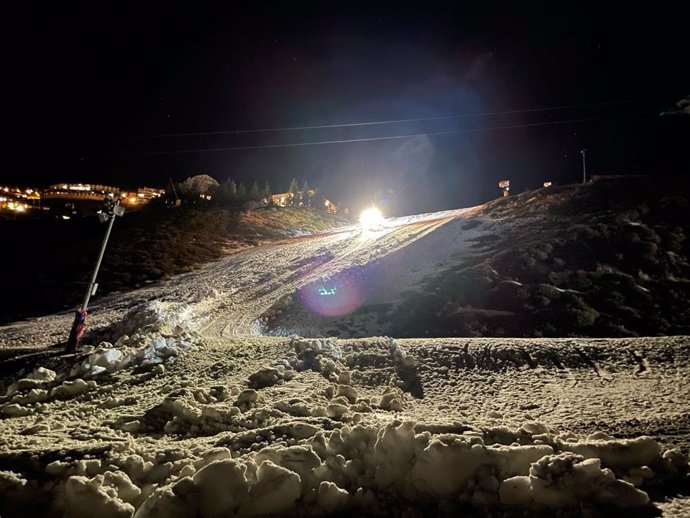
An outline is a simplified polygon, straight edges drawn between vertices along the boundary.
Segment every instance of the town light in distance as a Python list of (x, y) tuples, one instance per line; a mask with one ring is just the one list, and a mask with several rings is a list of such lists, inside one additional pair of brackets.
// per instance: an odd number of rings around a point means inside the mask
[(379, 227), (383, 224), (385, 220), (381, 212), (378, 208), (372, 206), (372, 207), (366, 209), (361, 213), (360, 218), (360, 223), (361, 227), (365, 230), (373, 230)]

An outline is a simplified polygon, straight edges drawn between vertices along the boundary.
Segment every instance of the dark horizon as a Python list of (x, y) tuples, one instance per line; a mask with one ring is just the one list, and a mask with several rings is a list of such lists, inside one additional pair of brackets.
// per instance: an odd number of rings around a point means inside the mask
[[(10, 56), (12, 155), (3, 183), (42, 185), (65, 181), (97, 182), (122, 186), (161, 185), (196, 174), (271, 184), (274, 191), (285, 190), (292, 176), (320, 187), (328, 196), (355, 207), (376, 200), (391, 215), (472, 205), (498, 195), (497, 181), (508, 177), (515, 192), (546, 182), (571, 183), (581, 179), (580, 149), (586, 148), (590, 174), (650, 174), (661, 176), (690, 173), (687, 143), (690, 136), (690, 116), (658, 116), (690, 93), (684, 58), (683, 17), (662, 9), (620, 12), (612, 7), (485, 8), (440, 2), (428, 4), (373, 2), (360, 11), (352, 4), (298, 3), (259, 9), (211, 4), (187, 9), (179, 6), (110, 7), (76, 6), (12, 7), (15, 55)], [(129, 138), (140, 136), (340, 124), (513, 111), (528, 110), (520, 113), (368, 126), (179, 137)], [(412, 138), (301, 146), (305, 143), (400, 136), (416, 133)], [(588, 105), (548, 111), (529, 110), (574, 105)], [(254, 147), (226, 152), (211, 148)], [(265, 148), (284, 144), (300, 146)]]

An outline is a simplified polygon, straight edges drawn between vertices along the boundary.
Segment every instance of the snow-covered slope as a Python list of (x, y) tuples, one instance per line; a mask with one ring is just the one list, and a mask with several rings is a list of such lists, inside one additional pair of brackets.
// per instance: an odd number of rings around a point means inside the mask
[[(687, 481), (690, 434), (690, 338), (582, 339), (473, 339), (451, 338), (397, 340), (385, 337), (335, 339), (260, 336), (264, 331), (318, 335), (326, 322), (342, 324), (345, 335), (360, 325), (368, 307), (392, 303), (436, 272), (483, 251), (474, 245), (491, 223), (477, 208), (391, 220), (374, 232), (364, 233), (355, 227), (292, 239), (239, 252), (160, 286), (102, 299), (93, 306), (85, 349), (76, 355), (62, 355), (48, 347), (65, 339), (72, 315), (52, 315), (0, 328), (0, 348), (15, 357), (0, 367), (0, 515), (5, 516), (47, 515), (52, 516), (151, 517), (364, 514), (377, 515), (480, 515), (607, 516), (626, 508), (650, 514), (661, 508), (667, 516), (682, 516), (685, 500), (673, 496)], [(385, 323), (370, 321), (363, 334)]]

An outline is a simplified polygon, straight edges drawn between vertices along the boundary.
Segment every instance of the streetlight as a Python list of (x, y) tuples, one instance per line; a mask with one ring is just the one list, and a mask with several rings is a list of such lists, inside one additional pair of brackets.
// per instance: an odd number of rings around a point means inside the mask
[(105, 210), (98, 212), (98, 218), (101, 223), (109, 222), (89, 284), (82, 305), (75, 312), (75, 317), (66, 346), (66, 352), (73, 352), (76, 348), (85, 328), (88, 304), (91, 296), (95, 294), (98, 286), (96, 282), (97, 275), (102, 261), (109, 237), (116, 217), (124, 215), (124, 208), (120, 204), (120, 200), (110, 193), (104, 198)]
[(582, 183), (585, 184), (587, 180), (586, 179), (586, 148), (583, 148), (580, 152), (582, 156), (583, 176), (583, 178)]

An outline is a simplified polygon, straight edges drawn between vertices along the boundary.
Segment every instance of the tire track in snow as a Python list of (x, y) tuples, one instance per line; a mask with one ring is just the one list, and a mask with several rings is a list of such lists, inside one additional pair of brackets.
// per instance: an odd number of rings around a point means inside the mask
[[(304, 275), (294, 275), (294, 272), (288, 272), (288, 280), (285, 273), (271, 280), (271, 285), (277, 287), (266, 295), (256, 297), (257, 289), (249, 291), (245, 300), (252, 305), (251, 311), (243, 311), (240, 315), (222, 314), (216, 318), (227, 320), (231, 318), (231, 322), (218, 329), (218, 323), (212, 324), (204, 331), (213, 336), (238, 336), (259, 334), (255, 326), (256, 320), (281, 298), (294, 293), (301, 287), (322, 278), (328, 278), (344, 270), (372, 259), (376, 259), (394, 252), (420, 239), (455, 218), (450, 217), (427, 222), (416, 221), (395, 227), (374, 239), (357, 239), (348, 241), (343, 251), (328, 261), (316, 267)], [(322, 241), (312, 241), (310, 249), (324, 246)]]

